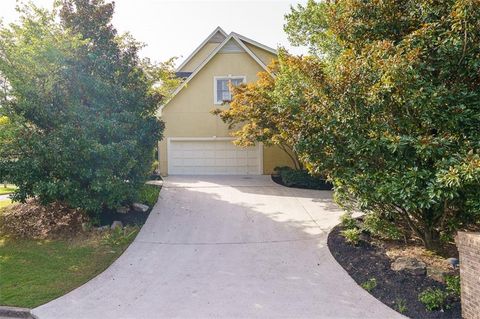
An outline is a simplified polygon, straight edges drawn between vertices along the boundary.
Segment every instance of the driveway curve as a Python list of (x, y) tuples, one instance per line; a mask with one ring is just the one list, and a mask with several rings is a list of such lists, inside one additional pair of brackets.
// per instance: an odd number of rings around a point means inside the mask
[(249, 177), (213, 176), (180, 177), (173, 176), (166, 179), (159, 200), (138, 236), (121, 257), (104, 272), (89, 282), (66, 295), (33, 310), (33, 314), (41, 319), (101, 319), (211, 318), (404, 318), (361, 289), (336, 262), (327, 248), (327, 233), (338, 221), (341, 211), (332, 201), (331, 192), (287, 188), (273, 183), (268, 176)]

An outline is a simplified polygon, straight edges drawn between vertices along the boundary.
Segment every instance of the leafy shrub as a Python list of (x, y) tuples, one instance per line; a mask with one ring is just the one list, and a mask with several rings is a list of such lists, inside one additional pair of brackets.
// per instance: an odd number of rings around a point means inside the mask
[(352, 217), (351, 213), (345, 213), (340, 217), (341, 225), (346, 229), (352, 229), (356, 228), (356, 220)]
[(136, 226), (132, 227), (128, 227), (120, 228), (122, 227), (117, 227), (110, 231), (103, 237), (102, 241), (105, 245), (114, 246), (122, 246), (126, 245), (131, 242), (140, 229)]
[(363, 225), (363, 229), (369, 232), (372, 235), (384, 239), (398, 240), (402, 238), (402, 233), (394, 223), (389, 221), (384, 217), (376, 213), (369, 213), (364, 216)]
[(156, 203), (158, 199), (159, 193), (161, 188), (155, 185), (150, 185), (146, 184), (141, 187), (141, 188), (137, 199), (139, 203), (145, 204), (151, 207), (153, 207)]
[(356, 228), (351, 228), (353, 229), (348, 229), (341, 231), (341, 235), (345, 238), (346, 242), (353, 245), (358, 245), (360, 238), (361, 230), (360, 230)]
[(328, 190), (332, 189), (332, 185), (323, 178), (318, 176), (313, 176), (308, 173), (308, 171), (302, 170), (296, 170), (289, 167), (278, 167), (274, 169), (279, 175), (284, 185), (290, 187), (294, 187), (312, 189), (324, 190)]
[[(159, 80), (152, 70), (156, 68), (138, 56), (140, 45), (130, 37), (119, 37), (111, 22), (114, 10), (113, 4), (100, 1), (83, 1), (65, 0), (60, 9), (51, 12), (38, 9), (31, 5), (21, 10), (22, 17), (18, 25), (0, 28), (0, 81), (9, 88), (0, 92), (1, 112), (7, 114), (14, 129), (8, 137), (8, 143), (0, 142), (0, 181), (7, 180), (18, 186), (13, 196), (14, 200), (24, 202), (30, 198), (37, 198), (42, 205), (60, 202), (72, 208), (80, 208), (95, 216), (107, 209), (114, 209), (135, 198), (139, 188), (144, 183), (153, 160), (151, 154), (163, 132), (164, 123), (155, 115), (163, 97), (152, 87)], [(2, 129), (0, 140), (4, 134)]]
[(371, 278), (365, 282), (361, 284), (361, 287), (365, 289), (366, 291), (371, 292), (377, 285), (377, 283), (376, 278)]
[(461, 295), (461, 286), (460, 277), (461, 276), (458, 275), (454, 276), (447, 276), (445, 277), (446, 289), (449, 294), (455, 297), (460, 297)]
[(447, 293), (442, 290), (438, 288), (433, 289), (429, 288), (419, 294), (419, 301), (423, 303), (428, 311), (432, 311), (436, 310), (447, 309), (450, 307), (446, 302), (448, 297), (448, 293)]
[(395, 302), (395, 308), (399, 313), (404, 314), (408, 309), (406, 304), (406, 300), (404, 299), (397, 299)]

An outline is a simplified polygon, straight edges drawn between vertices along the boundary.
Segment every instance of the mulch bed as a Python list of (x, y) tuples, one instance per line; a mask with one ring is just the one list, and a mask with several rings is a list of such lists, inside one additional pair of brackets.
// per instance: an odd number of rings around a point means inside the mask
[(324, 184), (320, 184), (313, 188), (307, 186), (301, 185), (289, 186), (284, 184), (282, 179), (280, 175), (272, 174), (271, 177), (272, 181), (283, 186), (293, 188), (307, 189), (322, 190), (332, 190), (333, 186), (331, 183), (325, 182)]
[(459, 302), (454, 303), (451, 309), (443, 311), (427, 311), (424, 306), (418, 299), (418, 294), (430, 287), (444, 289), (445, 285), (426, 276), (415, 276), (402, 271), (400, 272), (393, 271), (390, 267), (391, 261), (385, 253), (385, 250), (362, 240), (357, 247), (346, 243), (344, 238), (340, 233), (343, 227), (337, 226), (330, 233), (328, 239), (328, 246), (332, 254), (337, 261), (359, 285), (367, 281), (371, 278), (375, 278), (377, 282), (377, 286), (370, 292), (373, 296), (391, 308), (395, 310), (397, 300), (404, 300), (408, 310), (403, 314), (413, 319), (422, 318), (433, 318), (437, 319), (452, 318), (461, 318), (461, 307)]
[(124, 213), (119, 213), (115, 211), (105, 211), (100, 214), (100, 226), (109, 226), (115, 221), (121, 221), (124, 226), (142, 226), (146, 221), (151, 211), (151, 208), (146, 212), (136, 212), (131, 210), (127, 213), (123, 214)]
[(42, 239), (50, 238), (71, 237), (82, 231), (82, 223), (88, 222), (89, 218), (84, 212), (79, 209), (75, 209), (69, 208), (60, 203), (52, 203), (44, 206), (35, 200), (30, 200), (26, 203), (13, 205), (12, 208), (4, 212), (0, 217), (0, 230), (2, 233), (9, 234), (15, 237)]

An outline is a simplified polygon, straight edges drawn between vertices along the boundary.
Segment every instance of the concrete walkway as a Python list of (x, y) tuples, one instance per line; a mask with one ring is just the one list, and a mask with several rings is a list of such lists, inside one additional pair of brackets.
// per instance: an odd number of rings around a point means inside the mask
[(96, 318), (109, 319), (133, 318), (144, 319), (168, 318), (403, 318), (401, 316), (375, 299), (357, 285), (335, 261), (326, 246), (328, 232), (337, 222), (341, 212), (332, 201), (330, 192), (286, 188), (273, 183), (268, 176), (250, 177), (218, 177), (168, 177), (161, 192), (160, 198), (143, 229), (129, 248), (110, 268), (87, 284), (56, 300), (33, 310), (33, 314), (42, 319)]

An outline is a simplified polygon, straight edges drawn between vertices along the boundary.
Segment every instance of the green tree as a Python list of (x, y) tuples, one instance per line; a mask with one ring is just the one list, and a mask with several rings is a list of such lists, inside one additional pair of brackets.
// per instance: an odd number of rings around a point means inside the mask
[(0, 158), (0, 180), (5, 179), (19, 186), (13, 198), (22, 201), (34, 196), (44, 203), (58, 201), (96, 213), (105, 208), (114, 208), (133, 199), (144, 182), (152, 161), (152, 150), (162, 136), (163, 124), (155, 115), (162, 96), (153, 86), (159, 79), (146, 70), (146, 62), (137, 57), (140, 45), (128, 36), (119, 36), (111, 23), (114, 6), (101, 0), (65, 1), (59, 4), (59, 13), (42, 10), (32, 5), (20, 8), (21, 22), (0, 29), (0, 76), (6, 81), (8, 89), (3, 93), (2, 107), (18, 130)]
[(234, 143), (241, 146), (251, 146), (258, 142), (261, 142), (268, 146), (275, 145), (281, 148), (290, 158), (293, 164), (296, 169), (302, 169), (303, 165), (299, 159), (294, 147), (294, 140), (291, 133), (293, 129), (290, 124), (294, 124), (293, 118), (294, 116), (290, 109), (281, 109), (277, 108), (274, 94), (273, 95), (276, 82), (272, 75), (278, 73), (282, 65), (277, 62), (273, 62), (269, 67), (269, 71), (259, 72), (257, 82), (245, 84), (231, 87), (233, 99), (227, 108), (219, 108), (213, 111), (213, 113), (219, 115), (222, 120), (230, 126), (228, 127), (238, 129), (232, 133), (235, 138)]
[[(293, 43), (308, 45), (315, 58), (298, 58), (289, 64), (288, 72), (278, 73), (275, 87), (278, 107), (288, 109), (302, 109), (303, 117), (298, 117), (295, 147), (312, 172), (327, 172), (334, 183), (337, 201), (346, 206), (352, 205), (392, 220), (400, 226), (419, 237), (427, 248), (437, 250), (441, 248), (441, 238), (448, 238), (457, 229), (479, 221), (480, 212), (480, 96), (480, 48), (477, 44), (480, 40), (480, 4), (478, 0), (424, 1), (372, 1), (344, 0), (327, 2), (310, 2), (305, 6), (298, 6), (288, 14), (285, 29)], [(305, 88), (297, 89), (298, 77), (307, 79)]]

